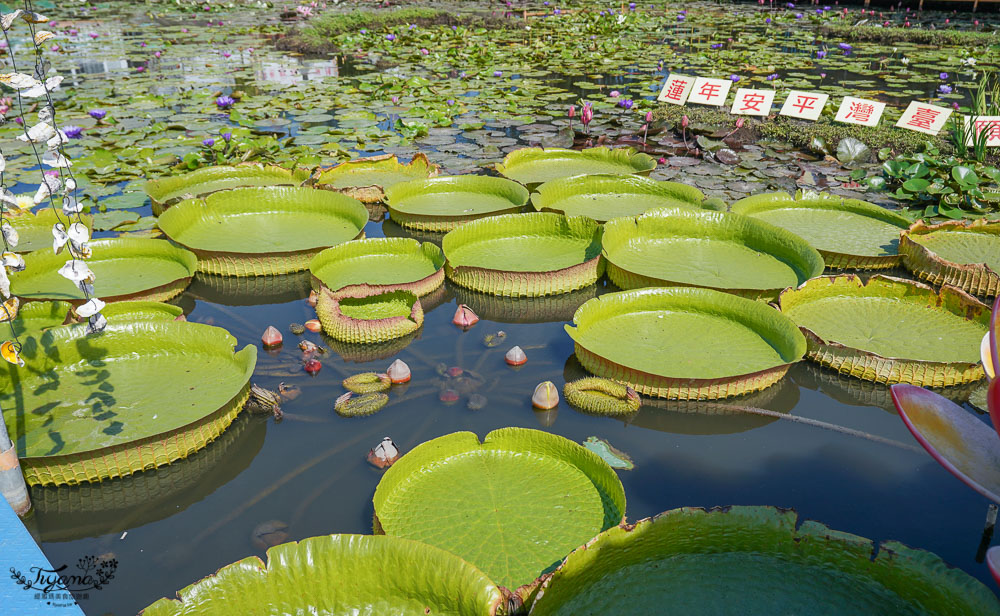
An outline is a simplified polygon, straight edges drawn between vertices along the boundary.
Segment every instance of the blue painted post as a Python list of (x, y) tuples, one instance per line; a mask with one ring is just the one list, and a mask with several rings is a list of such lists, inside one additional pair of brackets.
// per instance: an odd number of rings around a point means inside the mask
[(0, 492), (18, 516), (26, 516), (31, 508), (31, 503), (14, 445), (9, 437), (5, 423), (0, 414)]

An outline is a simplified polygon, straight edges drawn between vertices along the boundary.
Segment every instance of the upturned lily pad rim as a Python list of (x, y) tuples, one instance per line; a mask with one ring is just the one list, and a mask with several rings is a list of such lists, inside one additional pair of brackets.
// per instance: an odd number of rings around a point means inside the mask
[[(797, 512), (769, 506), (732, 506), (709, 509), (687, 507), (670, 510), (632, 524), (622, 524), (601, 533), (566, 557), (562, 564), (543, 581), (529, 612), (532, 616), (554, 614), (583, 587), (583, 593), (598, 578), (610, 578), (624, 568), (663, 560), (672, 555), (717, 555), (739, 552), (761, 555), (771, 554), (791, 566), (821, 563), (880, 586), (921, 611), (938, 614), (1000, 614), (1000, 607), (993, 592), (980, 582), (962, 571), (948, 566), (936, 554), (906, 546), (896, 541), (886, 541), (877, 546), (866, 538), (832, 529), (821, 523), (809, 520), (798, 523)], [(661, 546), (672, 539), (676, 550), (666, 550)], [(964, 600), (964, 605), (955, 605), (955, 600)]]
[[(575, 215), (558, 206), (560, 202), (571, 196), (594, 193), (648, 195), (689, 203), (692, 208), (700, 209), (707, 197), (702, 191), (693, 186), (673, 181), (661, 181), (638, 175), (582, 174), (553, 180), (540, 184), (531, 195), (532, 206), (538, 211), (561, 213), (568, 216)], [(605, 222), (611, 218), (597, 217), (598, 222)]]
[[(389, 603), (394, 595), (401, 594), (410, 601), (434, 597), (433, 613), (452, 613), (466, 615), (493, 616), (504, 603), (504, 593), (480, 569), (445, 550), (420, 542), (402, 538), (376, 535), (332, 534), (285, 543), (267, 549), (267, 565), (257, 556), (248, 557), (221, 568), (215, 573), (178, 591), (175, 599), (162, 598), (140, 612), (145, 616), (163, 616), (196, 613), (247, 613), (261, 606), (263, 598), (271, 596), (276, 604), (294, 603), (296, 598), (307, 599), (295, 610), (317, 609), (316, 603), (323, 599), (312, 595), (327, 591), (329, 604), (324, 606), (323, 613), (340, 613), (352, 599), (336, 602), (338, 591), (349, 595), (364, 589), (370, 596), (363, 595), (354, 601), (366, 602), (370, 608), (376, 599)], [(367, 568), (375, 572), (368, 576), (379, 580), (381, 588), (357, 587), (358, 568)], [(282, 586), (276, 589), (269, 584), (270, 578), (279, 578)], [(392, 563), (394, 571), (385, 571), (386, 563)], [(242, 594), (247, 596), (242, 607), (236, 602), (243, 599)], [(324, 561), (330, 554), (334, 556), (334, 562)]]
[(290, 169), (276, 165), (254, 162), (245, 162), (234, 165), (221, 165), (205, 167), (179, 175), (163, 177), (147, 181), (144, 186), (144, 190), (154, 204), (164, 205), (179, 201), (189, 195), (195, 199), (220, 190), (226, 190), (239, 186), (239, 183), (219, 189), (205, 189), (206, 184), (232, 179), (237, 180), (256, 177), (276, 180), (275, 185), (301, 185), (309, 179), (309, 170), (304, 168)]
[(979, 233), (995, 236), (1000, 246), (1000, 220), (980, 219), (972, 221), (946, 221), (934, 224), (928, 224), (920, 218), (903, 232), (900, 239), (900, 252), (903, 256), (903, 264), (918, 277), (936, 284), (949, 284), (958, 286), (971, 293), (986, 296), (994, 296), (1000, 294), (1000, 274), (985, 262), (977, 263), (960, 263), (951, 261), (942, 257), (919, 241), (920, 236), (940, 231), (957, 231)]
[(529, 180), (518, 180), (519, 175), (522, 179), (524, 175), (517, 172), (518, 167), (523, 168), (538, 160), (562, 157), (587, 158), (620, 164), (623, 169), (631, 168), (630, 172), (622, 174), (649, 174), (657, 165), (656, 160), (647, 154), (636, 152), (634, 148), (628, 147), (611, 148), (604, 146), (598, 146), (581, 150), (562, 148), (552, 148), (530, 147), (520, 148), (507, 154), (501, 163), (495, 166), (497, 172), (510, 179), (520, 181), (527, 185), (536, 185), (542, 183)]
[(397, 289), (410, 290), (420, 297), (436, 288), (443, 282), (446, 257), (438, 246), (430, 242), (423, 242), (410, 238), (383, 237), (361, 239), (340, 244), (321, 251), (310, 261), (309, 268), (313, 280), (318, 281), (321, 288), (336, 292), (355, 285), (345, 285), (336, 289), (330, 288), (320, 275), (325, 266), (341, 261), (348, 261), (362, 256), (369, 257), (382, 256), (408, 258), (430, 263), (434, 267), (434, 272), (418, 280), (396, 283), (363, 283), (368, 288), (389, 291)]
[(331, 177), (342, 174), (349, 176), (356, 170), (380, 171), (382, 167), (387, 167), (395, 171), (410, 174), (416, 179), (434, 177), (440, 173), (440, 167), (430, 162), (425, 154), (417, 152), (408, 164), (399, 163), (396, 154), (386, 154), (352, 159), (327, 167), (318, 167), (311, 176), (311, 181), (315, 187), (345, 193), (365, 203), (376, 203), (385, 200), (385, 186), (378, 184), (345, 186), (337, 187), (328, 183)]

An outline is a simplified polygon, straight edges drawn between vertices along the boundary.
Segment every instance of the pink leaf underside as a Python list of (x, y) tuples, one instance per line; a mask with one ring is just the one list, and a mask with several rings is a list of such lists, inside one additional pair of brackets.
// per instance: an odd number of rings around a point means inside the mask
[(986, 560), (990, 571), (997, 584), (1000, 585), (1000, 546), (994, 546), (987, 551)]
[(900, 384), (891, 387), (894, 403), (907, 427), (929, 454), (950, 472), (976, 491), (995, 502), (1000, 503), (1000, 439), (994, 430), (971, 413), (942, 396), (917, 386)]

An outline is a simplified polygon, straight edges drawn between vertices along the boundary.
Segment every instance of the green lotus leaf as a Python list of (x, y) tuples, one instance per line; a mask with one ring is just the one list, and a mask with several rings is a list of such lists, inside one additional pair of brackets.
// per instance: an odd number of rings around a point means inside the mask
[(536, 210), (557, 212), (572, 216), (587, 216), (602, 223), (616, 217), (630, 217), (640, 215), (651, 209), (677, 206), (699, 208), (707, 197), (697, 188), (676, 182), (658, 181), (636, 175), (592, 175), (567, 177), (547, 182), (538, 187), (530, 198)]
[(493, 295), (534, 297), (561, 294), (594, 284), (603, 272), (601, 260), (601, 226), (592, 219), (585, 217), (567, 217), (562, 214), (535, 212), (495, 216), (467, 223), (445, 234), (442, 246), (447, 258), (445, 272), (449, 279), (464, 287)]
[(595, 534), (622, 522), (625, 507), (625, 492), (615, 472), (595, 454), (562, 436), (521, 428), (505, 428), (488, 433), (481, 444), (473, 432), (457, 432), (418, 445), (390, 467), (377, 486), (373, 500), (377, 527), (391, 536), (418, 540), (445, 549), (478, 567), (499, 584), (511, 589), (530, 583)]
[[(68, 314), (71, 306), (68, 302), (54, 301), (39, 301), (22, 304), (12, 324), (14, 335), (19, 337), (26, 334), (33, 335), (46, 329), (64, 324), (69, 318)], [(1, 326), (6, 328), (6, 324)]]
[(124, 318), (110, 322), (102, 334), (87, 336), (84, 324), (55, 327), (25, 339), (21, 353), (25, 367), (6, 364), (0, 368), (0, 406), (29, 484), (72, 484), (124, 476), (186, 457), (217, 437), (233, 421), (245, 402), (256, 359), (256, 347), (248, 346), (234, 354), (236, 339), (221, 328), (200, 324), (147, 319), (130, 321)]
[(583, 367), (595, 375), (619, 381), (648, 396), (686, 400), (726, 398), (764, 389), (777, 381), (806, 353), (806, 342), (793, 321), (764, 303), (713, 290), (689, 287), (643, 289), (606, 294), (586, 302), (573, 317), (574, 326), (566, 325), (566, 330), (575, 343), (575, 352)]
[(885, 384), (908, 383), (929, 387), (944, 387), (972, 382), (984, 377), (979, 350), (981, 340), (989, 327), (990, 308), (956, 287), (944, 286), (939, 293), (924, 284), (880, 275), (872, 277), (866, 284), (854, 274), (814, 278), (799, 288), (786, 290), (780, 297), (781, 311), (793, 320), (807, 337), (809, 359), (850, 376)]
[(232, 276), (255, 276), (278, 275), (307, 269), (311, 258), (321, 250), (360, 237), (368, 220), (368, 212), (361, 202), (341, 194), (305, 187), (245, 187), (213, 193), (202, 199), (185, 200), (167, 211), (158, 219), (161, 230), (173, 240), (191, 249), (198, 256), (198, 270), (205, 273)]
[(286, 614), (390, 614), (404, 616), (446, 615), (451, 616), (492, 616), (503, 603), (502, 592), (479, 568), (444, 550), (415, 541), (385, 536), (335, 534), (282, 544), (269, 549), (267, 566), (258, 557), (249, 557), (224, 567), (214, 574), (179, 591), (177, 600), (161, 599), (142, 611), (143, 616), (222, 615), (259, 612), (263, 605), (268, 612)]
[(155, 214), (159, 215), (170, 205), (183, 199), (202, 197), (217, 191), (239, 187), (256, 186), (299, 186), (309, 178), (309, 172), (304, 169), (292, 170), (277, 166), (254, 163), (245, 163), (233, 166), (220, 166), (206, 167), (189, 173), (148, 181), (144, 188), (154, 206)]
[(333, 338), (344, 342), (370, 344), (381, 343), (397, 338), (401, 338), (418, 330), (423, 323), (423, 310), (417, 295), (411, 291), (402, 289), (382, 290), (364, 285), (353, 285), (335, 292), (325, 289), (320, 292), (317, 302), (316, 311), (324, 332)]
[(310, 291), (310, 273), (300, 272), (270, 276), (238, 277), (214, 275), (198, 272), (184, 295), (218, 304), (234, 306), (274, 304), (285, 303), (306, 298)]
[(513, 151), (505, 157), (503, 162), (496, 166), (497, 172), (532, 189), (542, 183), (571, 176), (604, 174), (619, 175), (628, 175), (635, 174), (648, 175), (656, 166), (656, 161), (649, 155), (635, 152), (632, 148), (619, 148), (595, 147), (582, 150), (574, 150), (559, 148), (524, 148)]
[[(66, 223), (66, 217), (58, 214), (51, 208), (46, 207), (34, 214), (26, 212), (16, 215), (7, 214), (8, 220), (18, 233), (19, 238), (18, 245), (13, 249), (20, 253), (26, 253), (51, 247), (53, 242), (52, 230), (55, 223)], [(88, 230), (93, 230), (93, 220), (90, 215), (81, 214), (81, 220)]]
[(953, 285), (973, 294), (983, 296), (995, 296), (1000, 294), (1000, 221), (982, 219), (975, 221), (950, 221), (929, 225), (919, 220), (901, 235), (900, 250), (904, 266), (920, 278), (937, 285)]
[[(108, 302), (138, 299), (163, 301), (180, 294), (188, 285), (195, 271), (197, 259), (193, 253), (164, 240), (130, 238), (99, 239), (88, 242), (94, 254), (86, 263), (96, 277), (95, 288), (101, 299)], [(23, 299), (83, 301), (86, 297), (76, 285), (59, 274), (59, 270), (70, 258), (66, 252), (56, 255), (50, 247), (25, 255), (26, 270), (10, 275), (12, 291)]]
[(991, 590), (964, 572), (947, 566), (937, 555), (889, 541), (876, 548), (870, 540), (806, 520), (796, 528), (796, 512), (769, 507), (735, 506), (723, 509), (680, 508), (605, 531), (567, 557), (551, 577), (544, 582), (531, 609), (532, 616), (617, 614), (623, 616), (663, 613), (663, 605), (678, 613), (762, 615), (785, 614), (839, 615), (930, 614), (945, 616), (1000, 614), (1000, 606)]
[(377, 203), (385, 200), (385, 189), (397, 183), (437, 176), (440, 167), (430, 163), (424, 153), (417, 153), (409, 164), (401, 164), (394, 154), (389, 154), (350, 160), (331, 167), (318, 169), (313, 175), (314, 187), (341, 192), (364, 203)]
[(782, 228), (739, 214), (676, 207), (653, 210), (639, 217), (614, 219), (605, 224), (603, 253), (608, 262), (608, 276), (619, 288), (628, 289), (655, 286), (695, 286), (723, 290), (755, 298), (774, 298), (784, 288), (797, 286), (808, 279), (821, 274), (824, 267), (823, 257), (802, 238)]
[(338, 291), (351, 285), (364, 285), (386, 291), (396, 289), (410, 290), (419, 296), (424, 296), (438, 288), (444, 281), (444, 257), (438, 245), (405, 238), (374, 238), (348, 242), (322, 251), (309, 263), (314, 287), (324, 286), (332, 291)]
[(476, 175), (446, 176), (404, 182), (385, 188), (387, 207), (392, 219), (405, 228), (427, 231), (446, 232), (468, 221), (488, 216), (518, 212), (528, 201), (529, 193), (525, 187), (508, 179)]
[(900, 232), (911, 224), (905, 217), (868, 202), (815, 193), (792, 197), (786, 193), (766, 193), (745, 198), (733, 204), (731, 211), (758, 219), (786, 229), (800, 236), (820, 252), (828, 268), (847, 269), (883, 269), (898, 266), (900, 259), (898, 249)]

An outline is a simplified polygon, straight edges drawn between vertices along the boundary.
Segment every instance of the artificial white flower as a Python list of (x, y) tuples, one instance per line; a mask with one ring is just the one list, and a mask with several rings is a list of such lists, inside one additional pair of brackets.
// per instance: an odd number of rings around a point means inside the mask
[(100, 312), (107, 305), (103, 301), (97, 298), (93, 298), (76, 308), (76, 313), (83, 318), (88, 318)]
[(64, 264), (58, 271), (60, 275), (75, 283), (83, 281), (93, 284), (95, 276), (85, 261), (75, 259), (71, 259)]

